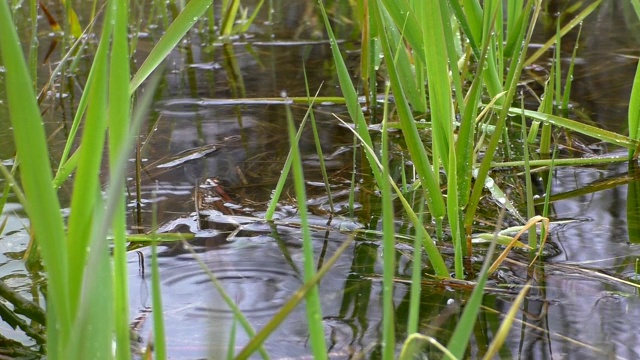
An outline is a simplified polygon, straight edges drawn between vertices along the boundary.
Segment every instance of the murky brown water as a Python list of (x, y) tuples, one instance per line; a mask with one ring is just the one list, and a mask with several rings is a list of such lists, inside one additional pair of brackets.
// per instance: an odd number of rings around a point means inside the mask
[[(143, 206), (138, 213), (131, 198), (130, 224), (132, 232), (149, 230), (152, 202), (157, 202), (162, 229), (195, 232), (194, 249), (258, 330), (302, 284), (300, 231), (295, 227), (295, 209), (283, 205), (279, 211), (280, 225), (270, 226), (247, 216), (260, 217), (288, 152), (284, 107), (276, 102), (260, 103), (254, 99), (305, 95), (303, 60), (311, 90), (326, 96), (339, 94), (328, 44), (311, 37), (316, 27), (305, 28), (305, 1), (277, 1), (273, 26), (260, 19), (248, 37), (224, 47), (200, 45), (205, 40), (193, 38), (169, 57), (164, 80), (141, 138), (147, 140), (143, 150)], [(531, 274), (516, 258), (505, 266), (485, 297), (485, 309), (473, 337), (470, 358), (481, 357), (496, 332), (501, 320), (525, 279), (533, 276), (535, 288), (527, 299), (500, 355), (504, 358), (541, 359), (640, 358), (640, 346), (634, 319), (640, 318), (640, 304), (634, 267), (640, 256), (640, 248), (629, 241), (627, 218), (627, 182), (552, 203), (554, 218), (579, 220), (556, 228), (549, 240), (562, 251)], [(621, 2), (609, 1), (584, 24), (572, 95), (579, 114), (610, 130), (625, 132), (628, 97), (640, 45), (637, 20), (623, 14), (629, 11)], [(376, 236), (362, 236), (342, 256), (320, 285), (328, 345), (333, 358), (378, 358), (381, 326), (381, 250)], [(162, 248), (161, 269), (169, 351), (173, 359), (211, 358), (226, 351), (233, 317), (192, 254), (178, 244)], [(445, 286), (424, 282), (420, 331), (446, 344), (460, 313), (461, 303), (469, 296), (469, 289), (459, 285)], [(21, 225), (27, 221), (12, 197), (2, 213), (11, 220), (0, 238), (0, 271), (2, 279), (30, 298), (39, 296), (38, 282), (11, 253), (23, 250), (29, 238)], [(228, 191), (249, 210), (237, 216), (211, 216), (209, 229), (201, 229), (194, 215), (193, 191), (197, 180), (218, 176)], [(361, 226), (377, 227), (375, 207), (367, 197), (353, 219), (337, 218), (327, 227), (327, 217), (313, 214), (315, 255), (323, 263), (349, 235), (339, 230)], [(305, 310), (300, 306), (269, 340), (266, 346), (273, 358), (307, 357), (309, 353)], [(581, 189), (626, 175), (627, 164), (587, 168), (560, 168), (554, 171), (553, 190), (555, 194)], [(349, 132), (339, 125), (331, 113), (344, 115), (346, 109), (336, 104), (321, 104), (316, 113), (323, 149), (327, 155), (348, 147), (354, 142)], [(404, 339), (409, 295), (410, 247), (398, 244), (399, 267), (395, 295), (398, 339)], [(148, 279), (139, 274), (137, 254), (130, 254), (131, 317), (144, 317), (150, 304)], [(46, 113), (49, 132), (61, 129), (51, 140), (53, 145), (62, 144), (75, 98), (72, 94), (64, 100), (67, 110)], [(334, 184), (344, 187), (352, 175), (351, 152), (345, 152), (330, 160)], [(5, 103), (0, 104), (0, 159), (10, 159), (13, 155)], [(315, 164), (313, 138), (308, 130), (301, 143), (310, 181), (322, 181)], [(1, 322), (0, 333), (30, 346), (35, 342)], [(155, 41), (153, 35), (141, 38), (137, 58), (142, 59)], [(180, 152), (199, 149), (202, 157), (185, 162)], [(150, 321), (142, 323), (139, 333), (145, 341), (150, 332)], [(563, 48), (568, 59), (575, 37), (568, 36)], [(307, 108), (295, 105), (294, 118), (300, 122)], [(236, 341), (240, 347), (248, 338), (239, 330)], [(204, 154), (203, 146), (218, 144), (217, 150)], [(343, 25), (340, 37), (348, 40), (349, 27)], [(541, 31), (537, 41), (543, 42), (551, 33)], [(437, 350), (424, 350), (429, 357), (439, 357)], [(226, 100), (237, 98), (252, 99), (235, 104)], [(357, 49), (357, 43), (344, 43), (343, 48)], [(398, 233), (412, 232), (407, 226), (399, 226)], [(148, 250), (141, 250), (148, 262)], [(46, 36), (41, 45), (48, 46)]]

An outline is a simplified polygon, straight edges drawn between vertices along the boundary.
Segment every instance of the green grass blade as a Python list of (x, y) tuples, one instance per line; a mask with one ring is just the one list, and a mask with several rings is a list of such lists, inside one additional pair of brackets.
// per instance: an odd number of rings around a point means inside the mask
[[(113, 170), (117, 165), (119, 153), (129, 139), (129, 125), (130, 100), (128, 89), (130, 72), (128, 46), (128, 1), (118, 0), (115, 5), (117, 6), (114, 27), (110, 68), (109, 93), (109, 154), (110, 166)], [(128, 281), (126, 223), (126, 210), (124, 186), (121, 186), (116, 207), (112, 227), (112, 231), (114, 238), (113, 263), (113, 277), (114, 287), (113, 304), (115, 311), (116, 358), (120, 360), (127, 360), (131, 358), (129, 319)]]
[[(463, 359), (468, 346), (470, 338), (482, 304), (484, 290), (489, 274), (488, 270), (493, 260), (493, 256), (497, 243), (496, 239), (500, 229), (498, 227), (494, 233), (494, 237), (487, 251), (479, 277), (470, 297), (465, 304), (464, 310), (447, 345), (447, 349), (458, 359)], [(503, 210), (497, 223), (501, 225), (504, 215), (504, 210)]]
[(471, 26), (465, 13), (460, 4), (459, 0), (448, 0), (448, 3), (451, 9), (451, 11), (460, 25), (474, 54), (477, 59), (481, 59), (480, 53), (481, 53), (480, 49), (476, 40), (476, 36), (480, 34), (477, 34), (472, 31)]
[(71, 203), (72, 210), (68, 223), (68, 257), (70, 293), (67, 300), (72, 310), (78, 308), (81, 299), (82, 281), (84, 274), (89, 244), (91, 238), (97, 195), (102, 190), (98, 175), (100, 170), (105, 141), (107, 122), (107, 90), (108, 78), (107, 55), (112, 27), (112, 8), (108, 7), (103, 29), (97, 51), (93, 62), (94, 80), (88, 90), (90, 92), (87, 113), (81, 144), (79, 157)]
[(509, 108), (509, 113), (513, 115), (523, 114), (527, 117), (532, 119), (537, 120), (580, 133), (609, 143), (630, 149), (635, 149), (638, 145), (638, 141), (630, 138), (626, 136), (615, 133), (593, 126), (558, 116), (549, 114), (545, 114), (537, 111), (529, 110), (524, 110), (517, 108)]
[[(46, 137), (35, 94), (20, 44), (7, 2), (3, 0), (0, 4), (0, 55), (6, 71), (4, 77), (10, 118), (12, 123), (16, 147), (20, 157), (31, 160), (20, 164), (20, 172), (24, 191), (28, 201), (26, 209), (35, 233), (38, 238), (44, 261), (49, 275), (48, 320), (49, 324), (58, 324), (57, 327), (48, 327), (48, 346), (50, 359), (64, 359), (64, 354), (59, 353), (62, 344), (68, 340), (71, 328), (71, 315), (67, 299), (68, 293), (68, 276), (64, 229), (58, 199), (51, 185), (52, 178)], [(38, 206), (32, 205), (31, 202), (37, 203)]]
[(394, 292), (395, 260), (396, 253), (395, 244), (395, 237), (394, 210), (389, 177), (389, 143), (387, 127), (388, 121), (388, 106), (389, 86), (387, 86), (384, 105), (382, 129), (382, 182), (380, 186), (382, 204), (383, 254), (383, 301), (382, 358), (390, 360), (394, 359), (396, 341), (395, 340), (395, 331), (394, 308), (393, 296)]
[(152, 208), (152, 218), (153, 216), (152, 227), (153, 230), (151, 248), (151, 286), (153, 321), (153, 332), (155, 359), (162, 360), (167, 360), (166, 341), (163, 305), (161, 293), (160, 273), (157, 250), (157, 239), (154, 235), (157, 227), (157, 202), (154, 201)]
[[(270, 201), (265, 216), (265, 220), (273, 220), (273, 216), (276, 210), (278, 202), (279, 201), (286, 183), (287, 179), (289, 176), (293, 159), (292, 149), (290, 149), (284, 165)], [(307, 113), (303, 119), (301, 123), (295, 138), (295, 143), (298, 144), (307, 120), (307, 116), (309, 115), (312, 110), (313, 101), (308, 109)]]
[[(407, 334), (411, 335), (412, 334), (417, 333), (420, 311), (420, 305), (422, 285), (422, 265), (421, 256), (415, 256), (422, 253), (422, 247), (421, 245), (423, 240), (417, 232), (414, 238), (413, 249), (414, 259), (413, 257), (412, 267), (409, 314), (407, 322)], [(423, 223), (424, 206), (425, 200), (420, 201), (419, 214), (419, 219), (420, 223)]]
[(561, 106), (562, 111), (568, 111), (569, 104), (574, 75), (574, 69), (581, 36), (582, 30), (582, 23), (579, 27), (578, 32), (573, 50), (569, 68), (567, 72), (566, 79)]
[(531, 287), (530, 281), (528, 282), (519, 293), (518, 295), (511, 305), (507, 314), (502, 321), (494, 339), (491, 343), (487, 351), (483, 357), (483, 360), (489, 360), (498, 355), (499, 350), (505, 342), (514, 320), (526, 295)]
[(627, 190), (627, 204), (626, 208), (627, 212), (627, 224), (629, 243), (636, 244), (640, 243), (640, 169), (635, 161), (630, 161), (628, 168), (629, 175), (634, 176), (634, 180), (629, 182)]
[[(309, 227), (305, 186), (301, 159), (297, 141), (296, 140), (296, 132), (289, 104), (286, 108), (292, 159), (292, 168), (294, 184), (302, 232), (302, 236), (304, 260), (304, 277), (305, 281), (309, 281), (316, 275), (313, 245)], [(312, 352), (315, 359), (326, 359), (327, 355), (326, 344), (324, 336), (324, 329), (321, 306), (318, 286), (311, 288), (306, 298), (306, 304), (309, 334)]]
[[(422, 32), (422, 28), (415, 13), (406, 0), (384, 0), (383, 2), (386, 10), (392, 19), (396, 27), (402, 29), (403, 34), (413, 49), (422, 49), (423, 42)], [(427, 61), (426, 60), (423, 53), (419, 51), (414, 51), (414, 54), (419, 57), (423, 64)], [(380, 31), (383, 29), (379, 25), (375, 27)]]
[(427, 76), (432, 124), (433, 142), (438, 154), (442, 158), (445, 171), (448, 175), (449, 171), (449, 150), (453, 143), (452, 116), (452, 95), (449, 77), (449, 70), (447, 53), (443, 24), (441, 17), (443, 13), (440, 8), (440, 1), (427, 1), (423, 9), (424, 26), (423, 31), (424, 44), (421, 48), (425, 54), (427, 70)]
[(240, 0), (231, 0), (231, 3), (225, 8), (223, 12), (222, 19), (220, 27), (220, 34), (224, 37), (228, 36), (232, 34), (232, 30), (237, 14), (240, 4)]
[[(637, 66), (636, 73), (634, 79), (631, 93), (629, 101), (628, 119), (629, 133), (629, 137), (633, 140), (637, 141), (640, 140), (640, 61)], [(629, 157), (633, 156), (635, 148), (629, 148)]]
[(129, 94), (132, 94), (142, 83), (161, 63), (175, 47), (187, 32), (194, 25), (198, 18), (204, 14), (209, 6), (212, 4), (211, 0), (190, 0), (183, 11), (179, 14), (160, 39), (131, 81), (129, 88)]

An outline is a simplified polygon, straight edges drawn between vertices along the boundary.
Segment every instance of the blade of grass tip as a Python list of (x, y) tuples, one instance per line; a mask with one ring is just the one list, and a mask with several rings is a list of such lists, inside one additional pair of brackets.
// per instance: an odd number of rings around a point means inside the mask
[(233, 29), (232, 33), (238, 34), (247, 32), (248, 30), (255, 20), (264, 3), (264, 0), (260, 0), (260, 1), (255, 7), (252, 13), (249, 17), (249, 18), (242, 22)]
[(528, 281), (519, 293), (502, 322), (495, 336), (483, 358), (483, 360), (489, 360), (498, 355), (498, 352), (504, 343), (507, 337), (516, 315), (520, 308), (520, 306), (524, 300), (526, 295), (531, 287), (531, 281)]
[(555, 87), (554, 91), (555, 97), (555, 104), (561, 104), (561, 88), (562, 82), (561, 78), (562, 76), (561, 47), (562, 43), (560, 35), (560, 21), (556, 21), (556, 42), (555, 42), (553, 67), (555, 68), (555, 76), (554, 83)]
[(237, 15), (238, 9), (240, 5), (240, 0), (232, 0), (226, 9), (225, 7), (223, 10), (222, 20), (220, 26), (220, 32), (221, 36), (225, 37), (231, 35), (231, 31), (235, 20)]
[(191, 28), (195, 24), (199, 17), (203, 15), (207, 9), (212, 4), (211, 0), (190, 0), (182, 11), (175, 19), (157, 43), (147, 58), (138, 70), (129, 85), (129, 93), (131, 96), (142, 83), (160, 64), (176, 46), (183, 37)]
[[(114, 26), (111, 58), (109, 87), (109, 107), (108, 112), (109, 120), (109, 153), (110, 167), (115, 168), (120, 149), (124, 147), (129, 135), (130, 97), (128, 93), (128, 87), (130, 72), (128, 46), (128, 1), (118, 0)], [(120, 360), (126, 360), (131, 358), (129, 318), (128, 282), (126, 224), (126, 210), (124, 186), (122, 186), (115, 210), (112, 231), (114, 239), (113, 262), (114, 293), (116, 352), (116, 358)]]
[(462, 359), (467, 349), (474, 326), (479, 314), (484, 293), (484, 289), (489, 275), (489, 268), (496, 248), (497, 240), (496, 242), (505, 213), (504, 207), (500, 213), (496, 228), (494, 232), (494, 238), (491, 242), (486, 254), (478, 279), (469, 299), (465, 305), (464, 310), (448, 343), (447, 346), (456, 359)]
[[(328, 17), (322, 1), (318, 1), (329, 39), (335, 66), (337, 72), (341, 90), (344, 96), (349, 114), (355, 125), (356, 130), (358, 134), (362, 139), (363, 143), (370, 147), (373, 146), (367, 123), (366, 122), (353, 84), (351, 80), (351, 76), (340, 53), (335, 36), (332, 31)], [(377, 161), (375, 154), (371, 154), (367, 152), (365, 154), (372, 170), (376, 183), (380, 184), (381, 178), (381, 172), (375, 165)]]
[(570, 98), (573, 80), (574, 69), (577, 55), (577, 52), (579, 47), (582, 28), (582, 22), (578, 28), (578, 32), (573, 50), (571, 59), (566, 77), (565, 84), (561, 106), (561, 109), (566, 112), (568, 109)]
[(338, 259), (351, 244), (354, 240), (355, 236), (349, 236), (340, 246), (335, 252), (318, 271), (315, 275), (304, 283), (291, 297), (262, 329), (250, 341), (240, 353), (236, 357), (237, 360), (243, 360), (249, 358), (257, 348), (263, 344), (266, 340), (283, 322), (292, 311), (307, 297), (309, 293), (320, 281), (327, 273), (337, 261)]
[[(552, 66), (550, 72), (549, 78), (545, 84), (545, 89), (543, 98), (538, 110), (543, 113), (549, 114), (553, 114), (553, 109), (554, 87), (551, 85), (554, 78), (556, 67)], [(551, 150), (552, 136), (552, 125), (545, 122), (542, 125), (542, 130), (539, 141), (539, 152), (541, 157), (545, 158), (549, 158), (549, 151)], [(529, 138), (535, 141), (537, 134), (530, 133)], [(540, 120), (534, 120), (534, 122), (539, 124)]]
[[(304, 262), (304, 277), (305, 281), (309, 281), (316, 274), (313, 245), (309, 227), (304, 179), (302, 165), (298, 145), (296, 141), (296, 132), (289, 104), (285, 105), (291, 149), (292, 159), (292, 166), (294, 185), (298, 208), (298, 212), (302, 229), (302, 235)], [(324, 336), (324, 329), (321, 306), (318, 287), (314, 286), (309, 292), (306, 298), (306, 305), (310, 342), (314, 359), (326, 359), (327, 355), (326, 344)]]
[[(293, 159), (292, 149), (290, 149), (275, 189), (274, 190), (265, 215), (265, 220), (271, 221), (272, 220), (286, 182), (289, 175)], [(315, 100), (315, 97), (310, 106), (309, 106), (305, 115), (296, 134), (295, 143), (298, 144), (309, 115), (312, 111)], [(320, 90), (320, 87), (314, 95), (317, 96)]]
[[(312, 109), (313, 103), (311, 96), (310, 96), (308, 80), (306, 72), (306, 67), (303, 61), (303, 71), (305, 83), (305, 88), (307, 96), (309, 100), (308, 102), (309, 114), (311, 121), (311, 125), (317, 154), (319, 159), (320, 168), (325, 186), (325, 190), (328, 197), (329, 205), (331, 214), (335, 213), (333, 201), (331, 193), (331, 188), (324, 160), (324, 157), (320, 139), (316, 124), (313, 108)], [(322, 83), (318, 89), (317, 95), (319, 91), (322, 86)], [(299, 139), (295, 140), (299, 142)]]
[(388, 123), (389, 105), (388, 105), (390, 86), (386, 86), (385, 99), (383, 110), (382, 133), (382, 183), (380, 184), (382, 212), (383, 246), (383, 314), (382, 359), (394, 359), (396, 342), (395, 337), (394, 303), (393, 298), (394, 291), (395, 259), (396, 254), (395, 247), (395, 237), (394, 210), (390, 187), (389, 172), (389, 154)]
[(4, 75), (8, 110), (13, 128), (14, 138), (17, 150), (20, 156), (31, 160), (20, 164), (20, 172), (25, 195), (39, 205), (34, 207), (26, 203), (26, 210), (34, 230), (40, 241), (40, 246), (48, 275), (49, 290), (47, 320), (51, 324), (59, 324), (48, 328), (48, 354), (51, 359), (65, 358), (59, 352), (62, 344), (67, 341), (71, 327), (71, 317), (69, 305), (66, 299), (68, 295), (68, 283), (67, 256), (64, 244), (66, 242), (59, 201), (51, 185), (52, 179), (47, 142), (42, 120), (19, 40), (7, 1), (0, 1), (0, 55), (6, 71)]

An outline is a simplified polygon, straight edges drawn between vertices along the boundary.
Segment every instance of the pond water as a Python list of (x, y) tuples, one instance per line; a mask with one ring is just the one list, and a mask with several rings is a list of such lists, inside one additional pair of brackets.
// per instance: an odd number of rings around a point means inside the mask
[[(193, 36), (172, 53), (166, 62), (165, 75), (142, 135), (143, 179), (141, 207), (130, 198), (130, 233), (150, 231), (152, 204), (156, 203), (161, 231), (193, 232), (192, 250), (229, 293), (256, 329), (261, 329), (302, 284), (302, 242), (291, 188), (286, 191), (274, 225), (260, 221), (289, 149), (283, 96), (305, 96), (305, 71), (312, 94), (319, 88), (322, 96), (340, 95), (328, 42), (317, 36), (319, 27), (313, 1), (279, 1), (270, 24), (263, 13), (247, 35), (224, 46), (210, 45), (206, 39)], [(527, 269), (526, 259), (510, 258), (485, 294), (483, 311), (472, 340), (469, 358), (481, 358), (524, 281), (534, 278), (534, 288), (527, 297), (500, 355), (504, 358), (567, 359), (640, 358), (640, 344), (633, 320), (640, 318), (640, 300), (635, 266), (640, 258), (639, 239), (629, 235), (638, 224), (627, 217), (639, 209), (627, 209), (628, 188), (640, 185), (637, 171), (626, 164), (584, 168), (565, 167), (554, 170), (552, 219), (575, 220), (556, 227), (548, 241), (560, 251), (535, 269)], [(619, 2), (606, 2), (583, 25), (572, 95), (578, 115), (612, 131), (625, 132), (628, 99), (640, 44), (637, 20), (629, 23)], [(376, 235), (359, 235), (320, 283), (326, 337), (331, 358), (379, 358), (382, 318), (381, 243)], [(172, 359), (214, 358), (226, 353), (234, 318), (190, 249), (179, 243), (162, 246), (160, 264), (169, 352)], [(379, 229), (376, 198), (361, 192), (353, 218), (344, 212), (330, 220), (324, 213), (323, 187), (309, 183), (309, 196), (316, 207), (311, 215), (315, 256), (321, 266), (350, 235), (348, 230), (356, 228)], [(22, 295), (42, 304), (42, 273), (26, 269), (20, 257), (29, 239), (24, 211), (12, 196), (2, 215), (10, 220), (0, 236), (0, 278)], [(421, 293), (420, 332), (446, 343), (458, 320), (471, 288), (462, 283), (440, 283), (426, 279)], [(316, 120), (335, 192), (348, 188), (353, 171), (352, 135), (331, 114), (347, 117), (345, 107), (325, 102), (316, 106)], [(150, 264), (150, 251), (145, 248), (129, 253), (131, 316), (142, 345), (150, 340), (150, 276), (141, 269), (140, 258)], [(300, 305), (267, 341), (266, 347), (273, 358), (308, 358), (310, 353), (305, 310)], [(398, 340), (405, 337), (412, 255), (410, 245), (397, 244), (398, 265), (395, 298)], [(216, 176), (235, 203), (233, 214), (203, 210), (204, 221), (194, 213), (196, 185)], [(70, 93), (46, 116), (54, 157), (60, 154), (76, 96)], [(308, 182), (322, 182), (310, 129), (302, 135), (301, 147)], [(5, 105), (0, 103), (0, 158), (10, 162), (13, 151)], [(356, 69), (358, 43), (351, 40), (351, 25), (342, 23), (336, 25), (342, 46)], [(0, 334), (37, 350), (36, 341), (3, 321)], [(136, 58), (141, 61), (157, 40), (153, 32), (140, 38)], [(308, 107), (302, 104), (293, 106), (294, 119), (301, 121)], [(563, 44), (566, 58), (570, 56), (575, 35), (569, 35)], [(536, 41), (542, 43), (553, 34), (541, 26)], [(236, 331), (238, 349), (248, 341), (243, 331)], [(397, 232), (411, 234), (411, 228), (399, 221)], [(438, 350), (425, 348), (425, 356), (439, 358)], [(347, 196), (335, 198), (337, 206), (347, 206)], [(41, 47), (45, 50), (52, 37), (43, 36)], [(592, 139), (578, 139), (592, 146)]]

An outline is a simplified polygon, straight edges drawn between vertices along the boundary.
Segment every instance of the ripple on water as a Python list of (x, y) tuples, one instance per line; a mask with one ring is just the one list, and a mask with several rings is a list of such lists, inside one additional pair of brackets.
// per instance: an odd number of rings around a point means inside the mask
[[(227, 257), (222, 255), (220, 251), (210, 258), (207, 253), (201, 254), (209, 270), (242, 312), (253, 317), (273, 315), (291, 296), (302, 283), (301, 278), (297, 272), (287, 263), (270, 255), (268, 251), (256, 251), (256, 249), (243, 249), (240, 253), (245, 253), (245, 257), (257, 257), (262, 252), (262, 259), (257, 258), (246, 260), (232, 259), (234, 255)], [(195, 262), (187, 263), (179, 261), (163, 264), (163, 290), (164, 301), (177, 311), (182, 313), (180, 317), (215, 318), (232, 318), (232, 312), (212, 282), (211, 277)]]

